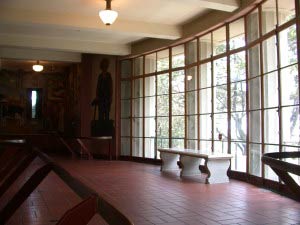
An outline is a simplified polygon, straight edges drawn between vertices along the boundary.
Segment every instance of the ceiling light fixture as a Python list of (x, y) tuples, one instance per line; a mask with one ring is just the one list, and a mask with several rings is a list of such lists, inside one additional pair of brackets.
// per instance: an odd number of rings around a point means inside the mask
[(118, 12), (115, 11), (111, 9), (111, 0), (105, 0), (106, 2), (106, 9), (104, 10), (99, 11), (99, 15), (101, 19), (105, 25), (109, 25), (113, 24), (118, 16)]
[(32, 66), (34, 67), (32, 67), (35, 72), (39, 72), (43, 71), (43, 65), (41, 65), (40, 66), (39, 61), (36, 62), (38, 63)]

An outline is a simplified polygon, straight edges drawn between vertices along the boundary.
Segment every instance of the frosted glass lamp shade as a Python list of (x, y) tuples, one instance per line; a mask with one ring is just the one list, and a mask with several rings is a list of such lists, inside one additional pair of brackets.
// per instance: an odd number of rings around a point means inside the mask
[(32, 67), (35, 72), (41, 72), (43, 69), (43, 65), (35, 64), (37, 65), (33, 65), (33, 67)]
[(104, 10), (101, 10), (99, 13), (99, 15), (104, 24), (109, 25), (113, 24), (118, 16), (118, 13), (115, 11), (108, 9)]

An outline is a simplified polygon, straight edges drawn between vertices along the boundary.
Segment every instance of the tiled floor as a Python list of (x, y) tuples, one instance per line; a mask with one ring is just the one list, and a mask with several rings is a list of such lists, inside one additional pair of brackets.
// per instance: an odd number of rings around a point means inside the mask
[[(198, 177), (191, 179), (180, 179), (177, 173), (161, 174), (159, 166), (130, 162), (119, 161), (81, 160), (75, 160), (56, 158), (54, 159), (73, 175), (108, 199), (122, 211), (137, 225), (170, 224), (170, 225), (189, 224), (273, 224), (300, 224), (300, 203), (266, 190), (257, 188), (251, 185), (233, 180), (226, 184), (207, 185), (202, 183), (203, 177)], [(76, 204), (81, 200), (52, 172), (22, 206), (10, 221), (9, 225), (24, 224), (54, 224), (64, 211)], [(29, 174), (35, 168), (41, 165), (42, 161), (36, 160), (25, 173)], [(92, 220), (89, 224), (105, 224), (104, 220), (99, 217)], [(5, 204), (6, 198), (1, 198), (0, 203), (0, 209)], [(8, 198), (8, 194), (13, 193), (14, 187), (4, 197)], [(20, 179), (17, 184), (21, 183)]]
[[(51, 172), (42, 182), (37, 188), (20, 207), (6, 224), (9, 225), (52, 225), (56, 224), (59, 218), (69, 209), (78, 204), (81, 200), (55, 173)], [(36, 159), (23, 173), (21, 176), (0, 199), (0, 211), (11, 198), (19, 189), (25, 182), (33, 173), (36, 169), (43, 165), (43, 161)], [(98, 224), (103, 225), (108, 224), (99, 216), (95, 215), (88, 225), (94, 225)]]

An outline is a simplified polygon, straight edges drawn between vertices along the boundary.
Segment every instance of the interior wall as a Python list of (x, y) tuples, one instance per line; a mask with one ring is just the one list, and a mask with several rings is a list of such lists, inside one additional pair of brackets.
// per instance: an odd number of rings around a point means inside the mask
[(215, 10), (199, 17), (187, 23), (182, 25), (183, 33), (182, 37), (177, 40), (154, 39), (152, 38), (146, 39), (133, 43), (131, 47), (131, 55), (137, 55), (156, 50), (160, 48), (167, 47), (171, 45), (176, 45), (176, 43), (184, 41), (186, 39), (191, 39), (195, 36), (212, 29), (215, 27), (225, 23), (228, 19), (235, 19), (232, 17), (237, 17), (242, 14), (249, 9), (262, 1), (263, 0), (240, 0), (240, 8), (232, 12), (227, 12), (219, 11)]
[[(46, 72), (37, 73), (32, 71), (25, 71), (18, 69), (15, 70), (2, 68), (0, 75), (0, 82), (1, 86), (0, 91), (1, 99), (1, 105), (0, 132), (5, 133), (33, 133), (49, 131), (57, 131), (64, 132), (65, 128), (66, 96), (67, 96), (66, 88), (67, 80), (67, 75), (66, 71)], [(33, 89), (38, 89), (41, 91), (39, 96), (41, 108), (40, 107), (41, 114), (40, 118), (34, 119), (31, 118), (31, 95), (29, 95), (29, 91)]]

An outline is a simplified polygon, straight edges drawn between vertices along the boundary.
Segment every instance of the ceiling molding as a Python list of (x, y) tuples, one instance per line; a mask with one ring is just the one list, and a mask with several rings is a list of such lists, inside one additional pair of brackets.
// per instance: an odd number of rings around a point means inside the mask
[(56, 26), (66, 28), (76, 29), (84, 31), (85, 30), (91, 30), (104, 32), (108, 33), (112, 35), (116, 35), (120, 33), (137, 36), (143, 38), (148, 37), (146, 38), (176, 39), (180, 38), (182, 34), (182, 30), (180, 26), (162, 24), (150, 23), (134, 21), (130, 21), (118, 19), (112, 26), (105, 26), (97, 15), (91, 16), (86, 16), (70, 14), (63, 14), (47, 12), (28, 11), (18, 10), (6, 8), (0, 8), (0, 19), (1, 23), (12, 24), (36, 25), (51, 26)]
[(51, 38), (43, 37), (35, 37), (22, 35), (0, 34), (0, 46), (17, 47), (39, 49), (43, 49), (59, 51), (65, 51), (85, 53), (103, 54), (120, 55), (125, 55), (130, 54), (131, 50), (131, 46), (124, 44), (112, 44), (97, 42), (86, 41), (72, 40), (68, 40)]
[(35, 49), (22, 48), (4, 47), (0, 47), (0, 58), (7, 59), (11, 59), (32, 60), (38, 60), (51, 61), (68, 62), (77, 63), (81, 62), (81, 53), (71, 52), (54, 51)]
[[(230, 12), (232, 12), (236, 10), (240, 7), (240, 1), (238, 0), (185, 0), (187, 4), (191, 4), (191, 3), (195, 4), (199, 4), (199, 7), (221, 11)], [(181, 0), (172, 0), (175, 1), (183, 1)]]

